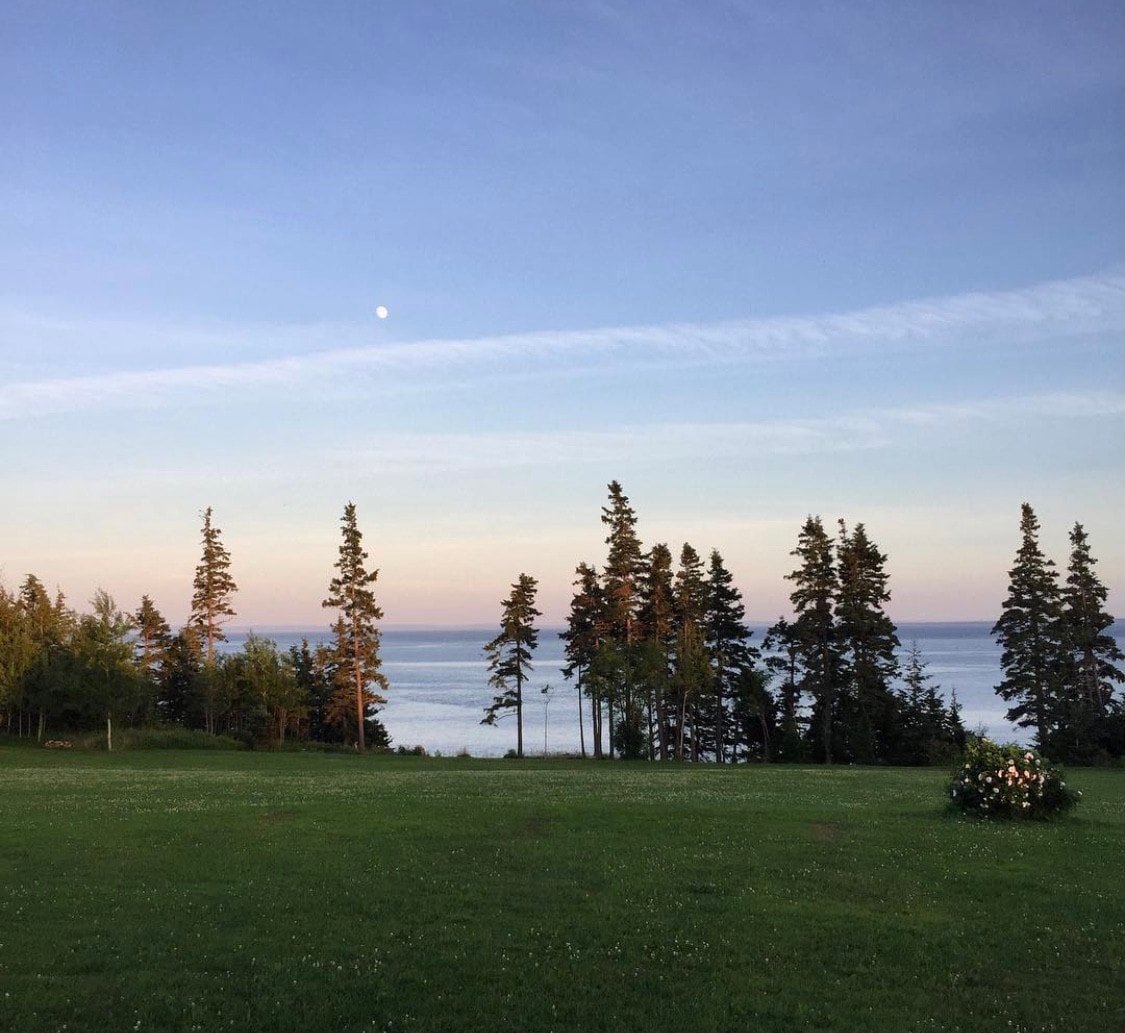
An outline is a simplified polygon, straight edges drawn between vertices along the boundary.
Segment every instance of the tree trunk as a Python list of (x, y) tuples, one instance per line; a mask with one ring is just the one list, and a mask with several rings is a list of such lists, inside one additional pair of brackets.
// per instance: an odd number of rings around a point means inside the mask
[(106, 737), (107, 751), (112, 751), (113, 747), (112, 738), (112, 724), (111, 715), (107, 713), (106, 722)]
[(716, 691), (717, 697), (715, 719), (716, 751), (716, 762), (722, 765), (725, 761), (724, 750), (725, 750), (724, 737), (725, 714), (722, 671), (721, 666), (716, 683)]
[(517, 757), (522, 759), (524, 755), (523, 740), (522, 690), (522, 678), (517, 664), (516, 683), (516, 705), (517, 727)]
[(41, 709), (39, 713), (37, 741), (42, 742), (45, 731), (45, 712)]
[(360, 751), (365, 751), (365, 727), (363, 699), (363, 684), (361, 667), (358, 656), (353, 655), (356, 699), (357, 729), (358, 733), (357, 744)]
[(586, 756), (582, 706), (582, 676), (581, 667), (578, 668), (577, 692), (578, 716), (578, 721), (580, 736), (580, 746), (581, 756), (584, 760)]
[(646, 702), (646, 711), (648, 728), (649, 748), (649, 760), (653, 762), (656, 758), (656, 746), (654, 722), (654, 703), (653, 698), (654, 694), (650, 688)]

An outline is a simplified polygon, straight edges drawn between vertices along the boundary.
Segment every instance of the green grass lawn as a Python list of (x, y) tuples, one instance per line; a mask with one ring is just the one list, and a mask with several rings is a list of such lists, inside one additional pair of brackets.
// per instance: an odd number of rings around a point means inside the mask
[(1125, 774), (1098, 770), (1071, 773), (1086, 797), (1073, 815), (1053, 824), (990, 824), (946, 814), (942, 771), (892, 769), (728, 768), (242, 753), (74, 753), (0, 747), (0, 1028), (7, 1030), (642, 1030), (812, 1030), (1117, 1031), (1125, 1027), (1123, 832)]

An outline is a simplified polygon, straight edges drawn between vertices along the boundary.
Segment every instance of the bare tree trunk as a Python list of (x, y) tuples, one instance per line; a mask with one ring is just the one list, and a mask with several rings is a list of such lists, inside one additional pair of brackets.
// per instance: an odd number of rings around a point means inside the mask
[(113, 747), (112, 736), (112, 724), (111, 715), (107, 712), (106, 723), (106, 737), (107, 751), (112, 751)]
[(45, 731), (45, 712), (40, 708), (39, 715), (37, 741), (42, 742)]

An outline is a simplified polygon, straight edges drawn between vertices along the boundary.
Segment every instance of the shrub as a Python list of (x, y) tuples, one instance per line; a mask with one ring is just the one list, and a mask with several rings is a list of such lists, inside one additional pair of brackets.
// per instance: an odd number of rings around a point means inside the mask
[(410, 747), (401, 744), (393, 751), (400, 756), (410, 756), (427, 757), (428, 753), (425, 747), (420, 744)]
[[(229, 736), (210, 734), (202, 730), (169, 727), (164, 728), (130, 729), (115, 738), (115, 748), (119, 740), (121, 748), (141, 750), (164, 749), (178, 749), (235, 750), (244, 749), (244, 744)], [(100, 746), (104, 747), (104, 735)]]
[(973, 737), (966, 743), (961, 769), (955, 773), (950, 786), (952, 806), (961, 811), (987, 817), (1048, 819), (1068, 810), (1078, 802), (1082, 793), (1068, 788), (1059, 771), (1033, 750), (1013, 744), (999, 745), (984, 737)]

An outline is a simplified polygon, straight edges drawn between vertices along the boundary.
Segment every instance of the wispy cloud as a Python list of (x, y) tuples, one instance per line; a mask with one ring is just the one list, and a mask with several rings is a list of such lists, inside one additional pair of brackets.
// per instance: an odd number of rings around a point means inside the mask
[[(362, 383), (367, 389), (391, 373), (398, 382), (509, 369), (534, 362), (538, 371), (652, 364), (720, 364), (811, 357), (844, 352), (972, 343), (979, 348), (1117, 330), (1125, 297), (1125, 279), (1117, 272), (1047, 283), (1015, 291), (967, 294), (823, 315), (538, 332), (466, 339), (435, 339), (317, 351), (260, 361), (113, 372), (0, 384), (0, 419), (26, 418), (54, 413), (125, 407), (148, 407), (223, 397), (232, 391), (301, 389), (304, 395), (337, 391)], [(292, 353), (300, 333), (289, 327), (277, 329)], [(308, 329), (309, 342), (323, 342), (327, 330), (322, 326)], [(155, 346), (162, 331), (183, 338), (185, 330), (152, 330)]]
[[(611, 426), (596, 430), (519, 431), (439, 433), (380, 433), (377, 440), (344, 447), (328, 445), (297, 453), (288, 448), (256, 456), (253, 466), (219, 470), (163, 465), (158, 469), (140, 470), (130, 462), (127, 479), (133, 491), (170, 486), (291, 482), (294, 468), (302, 470), (302, 481), (351, 481), (359, 469), (366, 475), (415, 477), (445, 472), (467, 472), (525, 467), (547, 469), (599, 464), (666, 465), (724, 458), (839, 454), (915, 444), (919, 439), (936, 436), (945, 442), (953, 432), (999, 423), (1012, 427), (1036, 426), (1053, 419), (1119, 419), (1125, 415), (1125, 398), (1111, 392), (1047, 393), (906, 408), (894, 407), (847, 412), (832, 417), (728, 422), (660, 422)], [(113, 477), (112, 469), (100, 469), (64, 483), (55, 475), (35, 472), (20, 482), (74, 494), (82, 484), (92, 491)], [(119, 459), (109, 456), (106, 463), (112, 467)]]

